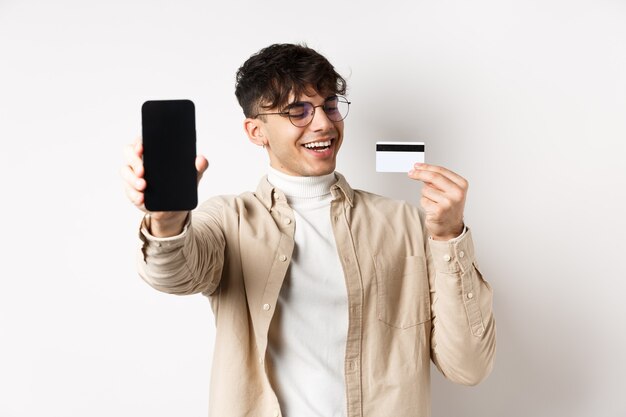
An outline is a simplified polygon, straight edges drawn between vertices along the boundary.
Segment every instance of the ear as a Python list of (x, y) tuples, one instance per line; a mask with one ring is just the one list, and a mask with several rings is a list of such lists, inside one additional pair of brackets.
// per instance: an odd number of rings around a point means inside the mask
[(258, 146), (263, 146), (267, 145), (267, 139), (263, 133), (263, 123), (260, 119), (245, 118), (243, 125), (244, 129), (250, 141), (254, 144)]

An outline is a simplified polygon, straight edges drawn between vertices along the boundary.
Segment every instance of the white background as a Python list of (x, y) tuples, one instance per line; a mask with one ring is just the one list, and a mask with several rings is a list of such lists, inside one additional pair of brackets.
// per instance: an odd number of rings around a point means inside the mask
[(234, 97), (234, 72), (251, 54), (273, 42), (304, 42), (323, 53), (348, 80), (352, 105), (338, 168), (355, 187), (418, 203), (420, 187), (402, 174), (377, 174), (374, 169), (376, 140), (425, 140), (427, 161), (454, 169), (471, 181), (465, 220), (473, 228), (479, 263), (495, 291), (498, 344), (496, 368), (485, 382), (474, 388), (456, 386), (433, 372), (433, 417), (625, 416), (626, 318), (624, 258), (626, 254), (626, 2), (615, 0), (479, 0), (356, 2), (319, 0), (315, 2), (255, 1), (0, 1), (0, 220), (0, 417), (45, 416), (206, 416), (214, 327), (208, 301), (201, 296), (179, 297), (157, 293), (137, 277), (134, 262), (140, 213), (125, 200), (118, 171), (122, 163), (121, 149), (140, 133), (140, 105), (146, 99), (189, 98), (196, 102), (199, 152), (205, 154), (212, 164), (200, 187), (200, 198), (253, 189), (268, 166), (263, 150), (249, 143), (242, 132), (242, 113)]

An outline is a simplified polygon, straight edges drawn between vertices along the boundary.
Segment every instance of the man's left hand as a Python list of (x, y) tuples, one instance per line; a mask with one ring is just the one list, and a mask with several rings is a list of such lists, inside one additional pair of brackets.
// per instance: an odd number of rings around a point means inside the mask
[(448, 240), (458, 237), (464, 230), (463, 216), (468, 184), (467, 180), (455, 173), (445, 168), (437, 166), (417, 163), (408, 174), (410, 178), (424, 182), (420, 202), (426, 214), (426, 226), (433, 240)]

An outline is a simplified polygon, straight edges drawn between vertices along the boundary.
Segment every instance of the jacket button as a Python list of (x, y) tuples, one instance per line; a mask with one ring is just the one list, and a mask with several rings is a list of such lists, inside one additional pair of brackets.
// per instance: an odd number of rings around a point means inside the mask
[(263, 310), (268, 311), (269, 311), (271, 307), (270, 304), (264, 304), (263, 306)]
[(451, 256), (449, 254), (445, 254), (447, 255), (444, 255), (443, 259), (445, 260), (443, 261), (449, 262), (451, 260)]
[(291, 219), (289, 218), (285, 218), (284, 223), (286, 225), (292, 224), (291, 223)]
[(284, 255), (280, 255), (279, 259), (281, 260), (279, 261), (285, 262), (287, 260), (287, 256)]

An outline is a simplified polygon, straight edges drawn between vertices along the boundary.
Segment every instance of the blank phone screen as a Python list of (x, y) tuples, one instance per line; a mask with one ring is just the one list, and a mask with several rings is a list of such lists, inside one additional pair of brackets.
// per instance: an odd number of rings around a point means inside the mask
[(146, 101), (142, 107), (143, 160), (146, 180), (145, 201), (146, 209), (150, 211), (184, 211), (194, 209), (197, 205), (197, 172), (195, 167), (196, 147), (195, 110), (193, 102), (189, 100), (165, 100), (163, 101)]

